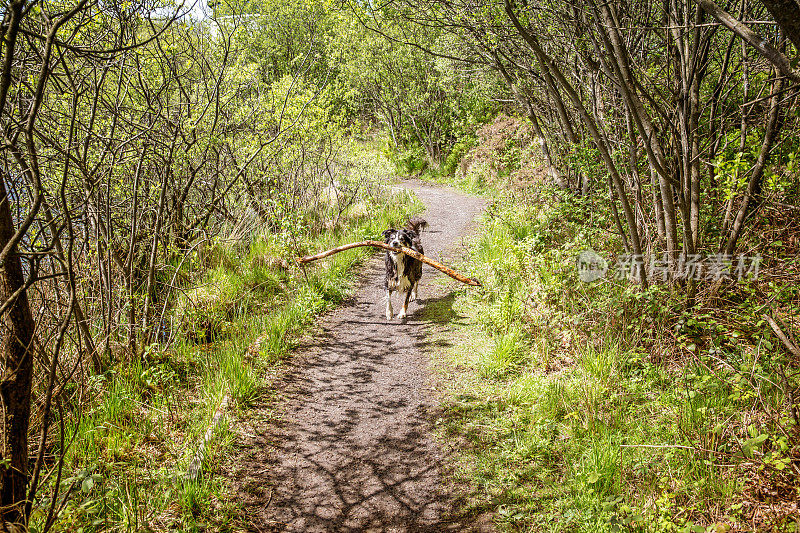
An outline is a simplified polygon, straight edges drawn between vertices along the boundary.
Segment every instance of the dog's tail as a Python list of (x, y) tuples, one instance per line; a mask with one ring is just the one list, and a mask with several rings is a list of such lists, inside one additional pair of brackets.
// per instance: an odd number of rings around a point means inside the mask
[(420, 217), (413, 217), (408, 220), (406, 224), (406, 228), (420, 234), (424, 228), (428, 227), (428, 222)]

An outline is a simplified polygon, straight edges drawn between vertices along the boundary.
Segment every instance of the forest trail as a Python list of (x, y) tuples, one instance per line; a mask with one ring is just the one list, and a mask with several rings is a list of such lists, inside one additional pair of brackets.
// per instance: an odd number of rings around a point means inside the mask
[[(449, 290), (430, 284), (433, 277), (444, 276), (426, 265), (420, 287), (420, 301), (410, 304), (408, 320), (387, 322), (384, 315), (383, 253), (368, 261), (359, 290), (343, 306), (320, 319), (318, 331), (298, 349), (289, 362), (289, 368), (277, 383), (277, 397), (256, 408), (256, 414), (244, 427), (238, 439), (233, 480), (237, 501), (243, 508), (247, 529), (254, 531), (328, 532), (332, 531), (492, 531), (489, 518), (459, 519), (456, 491), (445, 478), (445, 452), (434, 442), (432, 424), (438, 407), (429, 366), (431, 328), (447, 327), (422, 320), (423, 306), (448, 297)], [(425, 205), (429, 227), (422, 237), (426, 255), (450, 264), (447, 253), (457, 253), (485, 202), (446, 188), (436, 188), (409, 181), (402, 185), (413, 191)]]

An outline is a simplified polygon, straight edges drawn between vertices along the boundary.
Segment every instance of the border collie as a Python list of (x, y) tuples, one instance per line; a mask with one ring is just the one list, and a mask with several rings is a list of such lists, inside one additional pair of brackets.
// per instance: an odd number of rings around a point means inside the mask
[[(407, 315), (407, 308), (413, 291), (413, 299), (417, 299), (418, 284), (422, 274), (422, 263), (416, 259), (399, 252), (386, 252), (385, 259), (386, 271), (385, 275), (384, 286), (387, 292), (386, 297), (386, 319), (390, 321), (393, 317), (391, 298), (393, 290), (405, 295), (402, 310), (397, 317), (403, 320)], [(428, 224), (425, 220), (416, 217), (409, 220), (403, 229), (389, 229), (383, 232), (384, 242), (393, 247), (405, 246), (424, 255), (423, 247), (420, 238), (420, 233)]]

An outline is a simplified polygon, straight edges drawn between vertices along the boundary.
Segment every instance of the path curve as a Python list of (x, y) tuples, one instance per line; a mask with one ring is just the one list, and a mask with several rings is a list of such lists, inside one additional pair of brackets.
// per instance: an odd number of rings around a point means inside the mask
[[(437, 405), (429, 371), (430, 325), (422, 320), (421, 308), (443, 295), (443, 289), (434, 292), (429, 280), (443, 275), (425, 265), (420, 291), (420, 301), (410, 304), (408, 320), (387, 322), (384, 316), (383, 254), (368, 262), (360, 289), (345, 305), (320, 319), (320, 332), (293, 355), (288, 372), (278, 381), (278, 400), (263, 409), (262, 421), (247, 428), (240, 447), (234, 484), (250, 530), (299, 532), (412, 531), (491, 531), (488, 519), (459, 519), (453, 489), (443, 478), (444, 453), (433, 440), (432, 424)], [(419, 182), (404, 182), (403, 186), (413, 191), (425, 205), (429, 227), (422, 238), (427, 255), (449, 264), (448, 255), (463, 249), (462, 240), (474, 227), (475, 217), (486, 207), (483, 201), (451, 189), (426, 186)]]

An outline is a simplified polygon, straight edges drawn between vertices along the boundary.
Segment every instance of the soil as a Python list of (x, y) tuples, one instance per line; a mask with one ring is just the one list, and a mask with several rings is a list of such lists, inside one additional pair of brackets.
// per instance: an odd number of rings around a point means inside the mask
[[(460, 513), (466, 492), (452, 481), (449, 453), (433, 435), (439, 405), (429, 358), (435, 347), (431, 335), (448, 324), (423, 319), (422, 308), (438, 301), (452, 301), (452, 284), (431, 286), (430, 280), (444, 275), (425, 265), (418, 301), (410, 303), (408, 319), (386, 321), (383, 282), (383, 254), (378, 254), (366, 265), (359, 291), (343, 306), (321, 318), (318, 331), (302, 343), (275, 384), (276, 397), (255, 406), (255, 416), (238, 430), (233, 485), (248, 530), (305, 532), (338, 531), (493, 531), (489, 516), (465, 516)], [(428, 256), (449, 264), (453, 254), (463, 253), (463, 239), (474, 227), (474, 219), (485, 207), (483, 201), (445, 188), (434, 188), (418, 182), (406, 182), (401, 185), (414, 191), (428, 209), (424, 216), (430, 225), (421, 237)], [(395, 293), (395, 314), (402, 308)]]

